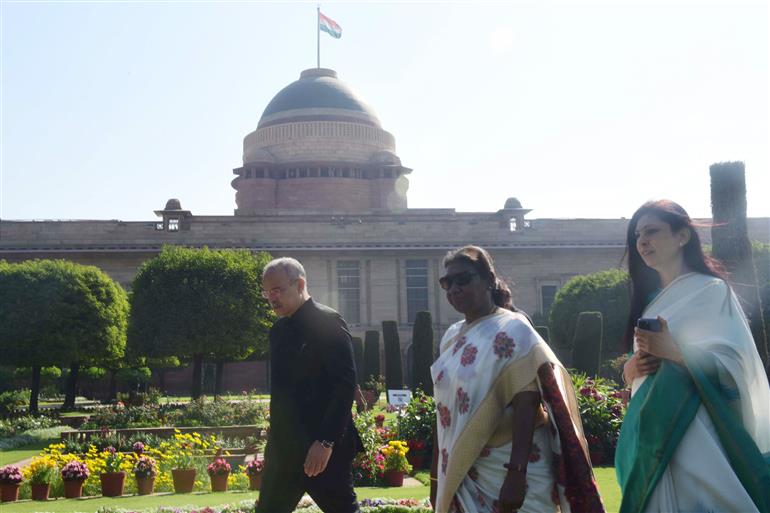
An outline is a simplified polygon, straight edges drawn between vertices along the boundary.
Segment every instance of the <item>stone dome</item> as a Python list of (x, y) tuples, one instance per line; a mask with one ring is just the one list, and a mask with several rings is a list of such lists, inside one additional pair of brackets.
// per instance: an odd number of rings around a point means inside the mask
[(379, 128), (381, 125), (374, 110), (346, 84), (338, 79), (337, 73), (333, 70), (322, 68), (313, 68), (301, 72), (299, 80), (291, 83), (276, 94), (264, 110), (258, 125), (260, 128), (274, 124), (298, 121), (351, 121), (373, 125)]
[(504, 209), (522, 209), (522, 205), (520, 201), (516, 198), (515, 197), (511, 197), (506, 200), (504, 207)]

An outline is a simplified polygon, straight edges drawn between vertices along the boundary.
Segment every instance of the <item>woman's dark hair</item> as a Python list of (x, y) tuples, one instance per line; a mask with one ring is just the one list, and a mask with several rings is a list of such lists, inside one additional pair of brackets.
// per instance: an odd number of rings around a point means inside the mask
[(683, 247), (684, 260), (688, 267), (696, 272), (716, 277), (727, 281), (727, 274), (722, 264), (717, 260), (704, 254), (699, 236), (696, 230), (697, 226), (681, 206), (670, 200), (659, 200), (645, 203), (633, 215), (628, 225), (627, 231), (625, 256), (627, 256), (630, 279), (630, 312), (623, 340), (623, 348), (627, 351), (632, 349), (634, 329), (637, 320), (651, 300), (652, 294), (661, 287), (659, 273), (645, 264), (636, 246), (636, 232), (639, 219), (646, 214), (653, 215), (670, 226), (673, 234), (687, 228), (690, 232), (690, 239)]
[(508, 285), (501, 279), (497, 276), (492, 258), (487, 251), (480, 247), (469, 245), (447, 253), (443, 260), (443, 264), (445, 268), (453, 262), (466, 262), (473, 266), (478, 273), (482, 280), (486, 280), (490, 283), (492, 299), (495, 305), (499, 307), (508, 309), (515, 312), (519, 311), (513, 304), (511, 291)]

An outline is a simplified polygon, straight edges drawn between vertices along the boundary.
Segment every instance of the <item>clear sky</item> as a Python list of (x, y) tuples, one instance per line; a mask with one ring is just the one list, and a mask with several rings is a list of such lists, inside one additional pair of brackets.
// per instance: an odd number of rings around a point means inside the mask
[[(770, 216), (770, 50), (768, 5), (764, 0), (537, 1), (485, 3), (322, 3), (322, 12), (342, 25), (340, 41), (321, 33), (321, 66), (331, 68), (373, 106), (386, 130), (394, 135), (403, 164), (414, 169), (410, 179), (409, 207), (495, 212), (512, 195), (533, 211), (529, 217), (629, 217), (645, 199), (668, 197), (679, 202), (695, 217), (710, 216), (709, 164), (737, 159), (746, 162), (749, 216)], [(3, 2), (1, 43), (2, 127), (0, 214), (4, 219), (103, 219), (148, 220), (173, 196), (196, 215), (230, 215), (235, 207), (232, 169), (240, 166), (243, 136), (255, 129), (263, 108), (280, 89), (298, 78), (301, 70), (316, 66), (316, 3), (202, 2)]]

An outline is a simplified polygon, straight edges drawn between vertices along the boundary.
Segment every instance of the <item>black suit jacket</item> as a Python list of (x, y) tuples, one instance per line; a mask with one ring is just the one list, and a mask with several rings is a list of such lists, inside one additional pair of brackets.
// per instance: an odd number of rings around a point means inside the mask
[(362, 446), (359, 436), (352, 422), (351, 411), (356, 383), (356, 373), (351, 338), (346, 323), (335, 310), (308, 299), (292, 316), (279, 319), (273, 326), (270, 333), (271, 383), (271, 421), (270, 438), (284, 447), (283, 439), (290, 444), (303, 447), (297, 451), (296, 457), (304, 459), (306, 449), (314, 440), (326, 440), (348, 446), (352, 436), (355, 450), (360, 450)]

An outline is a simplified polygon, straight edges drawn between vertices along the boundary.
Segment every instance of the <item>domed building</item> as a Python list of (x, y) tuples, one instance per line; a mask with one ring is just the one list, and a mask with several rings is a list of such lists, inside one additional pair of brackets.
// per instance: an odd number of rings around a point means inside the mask
[[(363, 336), (367, 330), (380, 330), (382, 321), (391, 320), (397, 322), (405, 364), (409, 362), (413, 322), (418, 311), (429, 311), (438, 335), (461, 316), (450, 307), (437, 280), (445, 272), (441, 261), (448, 250), (471, 244), (483, 246), (493, 254), (499, 276), (512, 283), (515, 303), (542, 324), (558, 290), (573, 276), (617, 267), (623, 257), (627, 219), (531, 219), (521, 200), (511, 196), (495, 210), (480, 212), (458, 212), (453, 208), (407, 208), (408, 168), (403, 166), (396, 152), (395, 138), (383, 128), (373, 109), (329, 69), (309, 69), (275, 95), (266, 106), (255, 130), (244, 137), (242, 166), (234, 169), (235, 215), (199, 216), (183, 208), (184, 198), (170, 199), (154, 218), (136, 222), (110, 220), (36, 221), (0, 220), (0, 259), (15, 262), (37, 258), (62, 258), (99, 267), (129, 290), (138, 268), (166, 245), (245, 249), (298, 258), (308, 271), (309, 291), (315, 299), (338, 310), (347, 321), (354, 336)], [(224, 383), (225, 390), (264, 389), (267, 385), (267, 372), (263, 362), (227, 362)], [(770, 218), (748, 219), (749, 236), (756, 241), (770, 242)], [(171, 392), (185, 392), (191, 380), (189, 369), (167, 373), (166, 385)], [(494, 178), (490, 171), (477, 169), (473, 176)], [(707, 244), (710, 240), (708, 229), (700, 234)], [(404, 366), (408, 381), (410, 366)]]
[(395, 210), (407, 208), (407, 175), (411, 170), (403, 166), (395, 151), (395, 138), (382, 127), (373, 109), (365, 102), (330, 69), (315, 68), (302, 71), (299, 79), (282, 89), (267, 105), (256, 129), (245, 137), (243, 145), (243, 166), (233, 171), (237, 176), (231, 184), (236, 190), (236, 215), (252, 215), (275, 209), (300, 209), (336, 211)]

